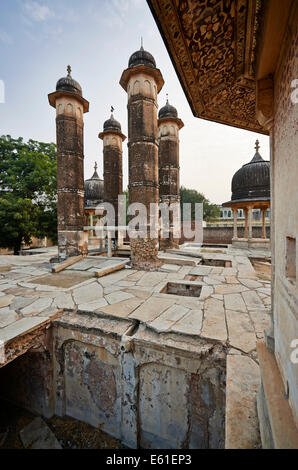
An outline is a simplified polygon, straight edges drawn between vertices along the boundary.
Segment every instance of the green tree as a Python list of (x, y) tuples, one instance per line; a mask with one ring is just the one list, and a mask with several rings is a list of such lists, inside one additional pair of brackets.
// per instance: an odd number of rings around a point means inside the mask
[(193, 221), (195, 218), (195, 203), (203, 203), (203, 221), (211, 221), (215, 219), (220, 216), (220, 210), (216, 204), (212, 204), (203, 194), (193, 189), (189, 189), (182, 186), (180, 189), (180, 194), (181, 214), (182, 216), (183, 203), (192, 203), (191, 210), (191, 217)]
[(19, 252), (22, 243), (30, 244), (32, 236), (41, 238), (48, 235), (56, 244), (57, 240), (57, 175), (56, 146), (52, 143), (44, 143), (31, 140), (24, 142), (22, 138), (14, 139), (10, 136), (0, 136), (0, 247), (13, 249), (15, 254)]

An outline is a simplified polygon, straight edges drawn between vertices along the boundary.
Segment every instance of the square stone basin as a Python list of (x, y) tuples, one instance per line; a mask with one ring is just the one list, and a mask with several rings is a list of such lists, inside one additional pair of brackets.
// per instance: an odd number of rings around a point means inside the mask
[(162, 289), (161, 293), (168, 294), (184, 296), (191, 297), (199, 297), (201, 293), (202, 286), (200, 285), (191, 284), (175, 282), (168, 282), (164, 288)]
[(226, 260), (209, 258), (203, 258), (200, 264), (203, 265), (207, 266), (220, 267), (232, 267), (232, 263), (230, 260)]

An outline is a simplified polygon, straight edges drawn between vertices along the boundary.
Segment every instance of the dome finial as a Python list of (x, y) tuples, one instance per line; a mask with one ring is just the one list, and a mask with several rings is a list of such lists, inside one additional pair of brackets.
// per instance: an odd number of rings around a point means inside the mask
[(259, 140), (257, 139), (255, 143), (255, 149), (258, 154), (259, 148), (260, 150)]
[(69, 64), (67, 67), (67, 71), (69, 78), (71, 75), (71, 67)]
[(143, 47), (143, 38), (141, 35), (141, 45), (140, 50), (144, 50)]
[(97, 167), (98, 167), (96, 160), (95, 163), (94, 167), (95, 173), (97, 171)]
[(169, 104), (168, 95), (168, 93), (166, 93), (166, 104)]

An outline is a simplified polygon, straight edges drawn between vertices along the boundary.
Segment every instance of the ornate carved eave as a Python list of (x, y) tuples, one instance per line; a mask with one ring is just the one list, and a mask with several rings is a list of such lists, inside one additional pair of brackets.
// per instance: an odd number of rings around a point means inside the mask
[(261, 0), (146, 0), (153, 14), (194, 115), (201, 118), (261, 133), (268, 134), (268, 130), (264, 129), (256, 119), (256, 90), (255, 81), (256, 43), (259, 26), (261, 24), (262, 4)]

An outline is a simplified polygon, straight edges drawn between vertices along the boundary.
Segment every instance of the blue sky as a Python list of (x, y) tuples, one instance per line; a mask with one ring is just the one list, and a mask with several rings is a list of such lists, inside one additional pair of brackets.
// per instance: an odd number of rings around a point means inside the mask
[[(5, 102), (0, 104), (0, 134), (9, 134), (16, 138), (20, 136), (46, 142), (55, 141), (55, 110), (48, 105), (47, 94), (55, 90), (56, 81), (66, 74), (66, 65), (71, 64), (72, 76), (82, 85), (84, 97), (90, 101), (90, 111), (85, 115), (85, 178), (91, 177), (95, 159), (102, 175), (102, 143), (97, 136), (102, 129), (103, 123), (110, 115), (110, 105), (115, 107), (114, 117), (121, 122), (123, 132), (127, 135), (127, 95), (118, 83), (122, 72), (127, 67), (129, 56), (140, 47), (140, 38), (143, 37), (144, 48), (153, 54), (165, 80), (165, 84), (159, 95), (159, 107), (163, 106), (168, 92), (170, 103), (175, 106), (185, 125), (180, 134), (180, 153), (181, 185), (201, 191), (213, 202), (220, 203), (230, 199), (230, 185), (232, 176), (237, 169), (253, 157), (255, 139), (259, 138), (261, 146), (260, 152), (264, 159), (269, 159), (269, 139), (265, 136), (195, 118), (192, 114), (156, 25), (145, 0), (0, 0), (0, 78), (5, 84)], [(127, 145), (125, 140), (123, 149), (124, 165), (124, 185), (127, 186)]]

